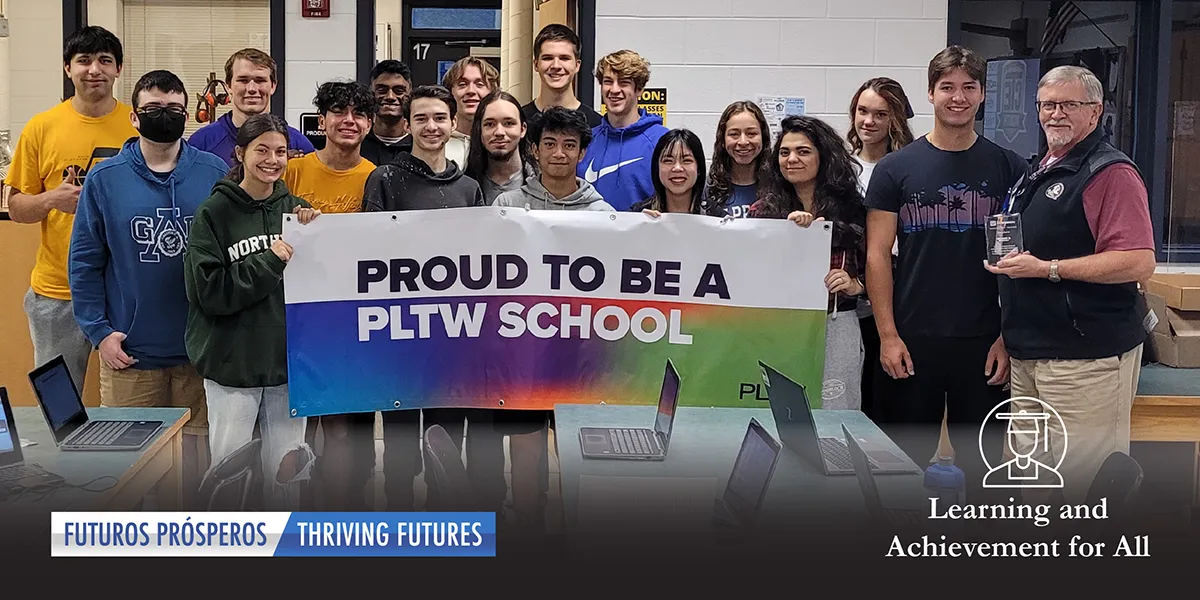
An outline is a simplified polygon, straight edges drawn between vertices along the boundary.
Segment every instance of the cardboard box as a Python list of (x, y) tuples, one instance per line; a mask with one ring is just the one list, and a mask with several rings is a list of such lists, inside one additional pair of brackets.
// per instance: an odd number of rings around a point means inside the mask
[(1156, 295), (1164, 299), (1168, 307), (1184, 311), (1200, 311), (1200, 274), (1166, 273), (1156, 273), (1149, 280), (1146, 287), (1148, 293)]
[(1170, 306), (1170, 300), (1154, 294), (1146, 294), (1147, 304), (1157, 317), (1158, 321), (1149, 338), (1152, 354), (1159, 363), (1167, 366), (1181, 368), (1200, 368), (1200, 311), (1192, 310), (1181, 310)]

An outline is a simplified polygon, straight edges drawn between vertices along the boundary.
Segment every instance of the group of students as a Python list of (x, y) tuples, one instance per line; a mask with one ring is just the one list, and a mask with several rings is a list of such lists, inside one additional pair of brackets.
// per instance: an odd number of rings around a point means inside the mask
[[(108, 406), (184, 406), (193, 411), (185, 432), (186, 481), (191, 492), (205, 470), (261, 434), (266, 505), (287, 510), (299, 506), (301, 483), (315, 474), (324, 507), (365, 511), (364, 488), (375, 468), (374, 413), (292, 418), (288, 406), (283, 273), (294, 252), (280, 234), (285, 213), (306, 224), (323, 213), (417, 210), (494, 205), (543, 210), (641, 211), (655, 220), (665, 213), (788, 219), (805, 228), (820, 220), (833, 223), (823, 407), (862, 410), (882, 423), (915, 460), (927, 459), (938, 443), (930, 428), (944, 419), (976, 426), (1005, 394), (1009, 362), (1000, 333), (997, 278), (982, 267), (985, 217), (999, 212), (1005, 193), (1027, 170), (1026, 161), (974, 132), (986, 69), (980, 56), (954, 45), (929, 62), (928, 93), (935, 112), (933, 132), (915, 140), (908, 123), (914, 112), (902, 86), (888, 77), (867, 80), (850, 99), (851, 128), (845, 137), (817, 117), (786, 116), (774, 141), (762, 109), (748, 101), (732, 102), (720, 117), (709, 161), (701, 138), (687, 129), (669, 130), (637, 103), (651, 76), (648, 61), (629, 49), (601, 57), (594, 72), (607, 110), (603, 117), (573, 95), (581, 48), (579, 37), (564, 25), (547, 25), (532, 44), (541, 93), (525, 106), (500, 88), (496, 68), (473, 56), (454, 63), (440, 85), (413, 86), (409, 67), (391, 59), (376, 64), (368, 82), (333, 81), (320, 85), (314, 101), (327, 142), (320, 150), (269, 110), (276, 84), (275, 61), (257, 49), (239, 50), (224, 65), (233, 110), (184, 140), (188, 99), (182, 81), (169, 71), (151, 71), (138, 79), (128, 106), (111, 95), (123, 61), (120, 40), (100, 27), (86, 27), (67, 39), (63, 61), (76, 95), (30, 121), (19, 141), (8, 180), (12, 220), (42, 225), (41, 243), (26, 303), (37, 365), (63, 354), (80, 389), (92, 348), (99, 349), (101, 401)], [(415, 509), (413, 479), (422, 472), (421, 429), (438, 423), (466, 450), (468, 471), (481, 509), (502, 511), (509, 490), (504, 471), (504, 438), (510, 442), (512, 501), (517, 524), (541, 528), (548, 491), (548, 411), (445, 409), (383, 411), (385, 489), (390, 510)], [(318, 424), (325, 437), (322, 456), (313, 453)], [(921, 426), (919, 436), (901, 435), (908, 425)]]

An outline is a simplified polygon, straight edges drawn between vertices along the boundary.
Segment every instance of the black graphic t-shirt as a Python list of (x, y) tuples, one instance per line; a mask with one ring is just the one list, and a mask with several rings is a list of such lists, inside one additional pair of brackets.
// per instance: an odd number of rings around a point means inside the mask
[(897, 213), (899, 252), (895, 266), (893, 310), (897, 329), (901, 336), (970, 337), (1000, 334), (1000, 318), (997, 277), (982, 267), (986, 256), (985, 218), (1001, 211), (1006, 192), (1029, 167), (1018, 155), (981, 136), (968, 150), (952, 152), (937, 149), (924, 136), (909, 145), (884, 157), (874, 169), (865, 201), (867, 208)]

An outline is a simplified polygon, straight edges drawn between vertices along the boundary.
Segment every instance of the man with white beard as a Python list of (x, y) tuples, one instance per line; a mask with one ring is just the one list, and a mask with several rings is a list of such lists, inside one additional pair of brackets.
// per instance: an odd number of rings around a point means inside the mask
[[(1098, 126), (1104, 111), (1103, 85), (1089, 70), (1075, 66), (1061, 66), (1048, 71), (1037, 87), (1037, 107), (1049, 148), (1035, 173), (1018, 181), (1008, 195), (1005, 212), (1020, 213), (1024, 252), (1014, 252), (987, 269), (1001, 276), (1002, 334), (1011, 359), (1012, 411), (1044, 412), (1039, 404), (1019, 397), (1039, 398), (1061, 414), (1065, 435), (1055, 417), (1048, 420), (1052, 440), (1069, 436), (1069, 453), (1062, 444), (1033, 450), (1032, 459), (1054, 466), (1062, 457), (1063, 494), (1068, 501), (1082, 501), (1101, 464), (1114, 451), (1129, 453), (1131, 408), (1137, 385), (1145, 331), (1142, 311), (1138, 309), (1138, 282), (1147, 280), (1156, 269), (1155, 246), (1145, 184), (1132, 160), (1108, 142), (1105, 131)], [(1013, 442), (1026, 448), (1035, 442), (1030, 434), (1019, 434)]]

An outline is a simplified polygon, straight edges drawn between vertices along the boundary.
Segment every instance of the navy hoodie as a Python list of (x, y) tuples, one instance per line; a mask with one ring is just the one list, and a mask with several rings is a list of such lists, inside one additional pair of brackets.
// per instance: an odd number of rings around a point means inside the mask
[(118, 155), (99, 164), (90, 171), (80, 194), (70, 248), (68, 267), (73, 309), (76, 320), (94, 347), (115, 331), (127, 334), (122, 349), (137, 361), (133, 369), (160, 369), (188, 363), (184, 340), (189, 307), (184, 284), (183, 258), (194, 213), (228, 169), (222, 159), (183, 143), (176, 168), (164, 179), (149, 170), (136, 137), (126, 142)]
[(632, 205), (654, 195), (651, 173), (653, 152), (660, 138), (668, 131), (659, 116), (648, 114), (644, 108), (639, 108), (640, 119), (630, 126), (618, 129), (611, 126), (607, 118), (603, 119), (600, 125), (593, 129), (593, 140), (587, 149), (585, 158), (578, 167), (577, 175), (594, 186), (596, 190), (616, 211), (628, 211)]

